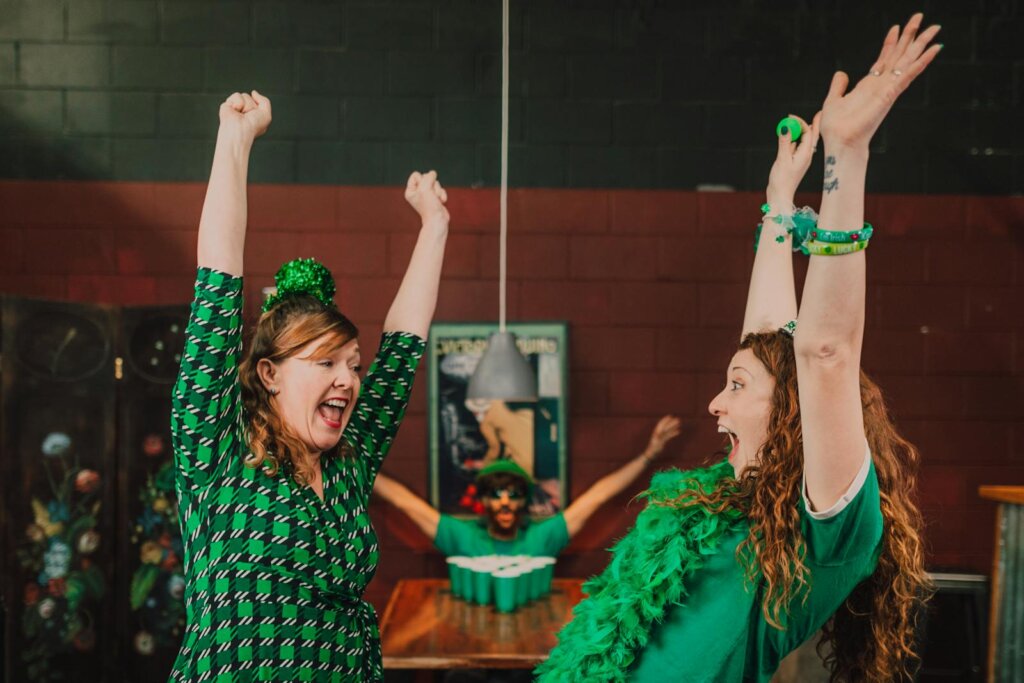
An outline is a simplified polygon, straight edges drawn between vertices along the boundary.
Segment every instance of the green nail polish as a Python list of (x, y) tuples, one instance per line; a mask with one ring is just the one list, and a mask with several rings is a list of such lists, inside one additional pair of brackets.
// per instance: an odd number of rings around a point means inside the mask
[(940, 50), (944, 47), (944, 44), (942, 43), (938, 43), (940, 44), (937, 44)]

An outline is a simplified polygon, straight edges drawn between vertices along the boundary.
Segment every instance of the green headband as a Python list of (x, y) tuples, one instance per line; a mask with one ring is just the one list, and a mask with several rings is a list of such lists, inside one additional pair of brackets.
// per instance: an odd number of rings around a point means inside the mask
[(333, 298), (336, 290), (336, 286), (329, 270), (323, 265), (312, 258), (300, 258), (288, 262), (282, 265), (275, 275), (276, 292), (268, 297), (263, 304), (262, 309), (265, 313), (288, 296), (307, 295), (315, 298), (328, 308), (336, 308)]

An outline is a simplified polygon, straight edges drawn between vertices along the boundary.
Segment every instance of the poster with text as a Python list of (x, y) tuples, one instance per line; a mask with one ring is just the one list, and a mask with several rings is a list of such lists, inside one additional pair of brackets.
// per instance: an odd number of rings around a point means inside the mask
[(511, 459), (532, 475), (536, 482), (529, 504), (530, 514), (541, 518), (562, 511), (567, 503), (566, 463), (567, 457), (567, 385), (568, 343), (567, 324), (560, 322), (512, 323), (506, 328), (516, 335), (519, 349), (535, 372), (538, 380), (538, 400), (534, 402), (508, 402), (497, 400), (466, 400), (468, 383), (496, 326), (484, 323), (434, 323), (431, 328), (428, 350), (428, 392), (429, 451), (431, 460), (431, 502), (442, 514), (473, 515), (481, 512), (474, 483), (479, 470), (497, 459)]

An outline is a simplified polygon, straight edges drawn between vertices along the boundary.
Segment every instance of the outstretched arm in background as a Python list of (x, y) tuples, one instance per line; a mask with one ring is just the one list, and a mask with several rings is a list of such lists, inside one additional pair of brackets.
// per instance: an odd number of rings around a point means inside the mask
[(620, 468), (599, 480), (565, 510), (564, 515), (569, 536), (573, 536), (579, 531), (594, 512), (603, 504), (620, 493), (636, 480), (650, 462), (661, 454), (666, 444), (680, 433), (680, 420), (673, 416), (665, 416), (657, 423), (652, 432), (647, 447), (642, 453)]
[[(865, 440), (859, 376), (865, 313), (865, 250), (841, 256), (811, 256), (800, 312), (799, 324), (794, 337), (804, 449), (804, 472), (808, 496), (816, 510), (827, 510), (847, 490), (864, 461)], [(942, 45), (928, 45), (940, 29), (935, 25), (917, 35), (924, 16), (916, 13), (901, 33), (897, 25), (889, 31), (877, 61), (851, 92), (846, 92), (849, 80), (844, 72), (836, 72), (823, 106), (820, 124), (825, 156), (825, 179), (819, 225), (824, 230), (855, 231), (863, 227), (865, 182), (870, 140), (898, 97), (935, 57)]]
[(399, 482), (383, 474), (378, 474), (374, 483), (373, 492), (406, 514), (427, 537), (433, 542), (436, 537), (441, 514), (425, 501)]

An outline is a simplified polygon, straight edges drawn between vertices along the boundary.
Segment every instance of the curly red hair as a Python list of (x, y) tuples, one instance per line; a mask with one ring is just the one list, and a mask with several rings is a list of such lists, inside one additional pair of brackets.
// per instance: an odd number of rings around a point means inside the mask
[[(877, 683), (911, 679), (919, 663), (914, 647), (917, 619), (930, 591), (921, 539), (923, 521), (914, 496), (919, 455), (915, 447), (899, 435), (888, 412), (879, 386), (861, 371), (860, 383), (865, 429), (879, 483), (884, 528), (881, 551), (874, 574), (858, 585), (825, 626), (819, 648), (831, 672), (831, 681), (866, 681)], [(768, 624), (780, 629), (790, 604), (805, 597), (811, 576), (805, 563), (806, 545), (801, 532), (799, 507), (803, 464), (802, 439), (793, 337), (781, 332), (747, 334), (739, 348), (751, 350), (775, 380), (766, 439), (757, 462), (747, 467), (739, 479), (727, 478), (715, 492), (688, 491), (679, 497), (680, 504), (702, 504), (713, 510), (741, 509), (749, 521), (751, 531), (736, 551), (751, 581), (760, 578), (765, 588), (761, 609)]]

